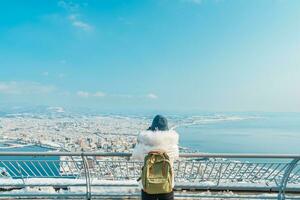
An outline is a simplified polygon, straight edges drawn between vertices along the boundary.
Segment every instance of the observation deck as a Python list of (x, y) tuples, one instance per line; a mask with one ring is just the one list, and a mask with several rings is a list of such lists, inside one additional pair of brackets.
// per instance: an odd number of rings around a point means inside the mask
[[(131, 153), (109, 153), (87, 152), (0, 152), (0, 198), (12, 198), (49, 199), (53, 198), (70, 199), (129, 199), (139, 198), (140, 190), (137, 181), (142, 166), (141, 162), (130, 160)], [(181, 199), (227, 199), (300, 199), (300, 155), (266, 154), (221, 154), (199, 153), (180, 154), (180, 159), (174, 163), (175, 183), (175, 199)]]

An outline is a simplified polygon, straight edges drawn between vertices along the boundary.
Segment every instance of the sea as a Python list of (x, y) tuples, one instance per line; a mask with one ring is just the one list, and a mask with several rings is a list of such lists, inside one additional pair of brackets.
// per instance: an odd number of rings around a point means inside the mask
[[(255, 153), (278, 154), (300, 154), (300, 113), (252, 113), (248, 114), (242, 114), (237, 118), (229, 118), (225, 114), (224, 120), (210, 120), (209, 122), (199, 123), (195, 125), (179, 127), (177, 130), (180, 135), (180, 145), (199, 152), (216, 153)], [(227, 118), (230, 120), (226, 120), (226, 116)]]

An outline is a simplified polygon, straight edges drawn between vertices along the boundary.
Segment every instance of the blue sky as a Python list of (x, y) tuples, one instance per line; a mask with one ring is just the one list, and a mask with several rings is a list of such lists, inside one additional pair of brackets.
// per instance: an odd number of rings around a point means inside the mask
[(127, 110), (182, 110), (217, 111), (300, 111), (300, 0), (251, 0), (247, 1), (225, 0), (134, 0), (92, 0), (88, 1), (46, 0), (29, 0), (25, 1), (7, 0), (0, 3), (0, 105), (5, 106), (25, 106), (46, 105), (53, 106), (86, 107), (98, 109)]

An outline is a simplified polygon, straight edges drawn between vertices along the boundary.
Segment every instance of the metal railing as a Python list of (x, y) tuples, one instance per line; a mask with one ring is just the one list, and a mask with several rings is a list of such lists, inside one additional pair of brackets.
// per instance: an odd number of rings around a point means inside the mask
[[(130, 160), (131, 153), (103, 153), (81, 152), (77, 153), (67, 152), (0, 152), (0, 197), (43, 197), (84, 198), (88, 199), (97, 198), (139, 197), (139, 188), (136, 180), (140, 175), (140, 171), (142, 166), (141, 162)], [(179, 160), (174, 163), (175, 181), (175, 193), (178, 198), (211, 198), (266, 199), (300, 199), (300, 165), (298, 162), (300, 159), (300, 155), (256, 154), (206, 154), (181, 154)], [(233, 191), (233, 193), (223, 191)]]

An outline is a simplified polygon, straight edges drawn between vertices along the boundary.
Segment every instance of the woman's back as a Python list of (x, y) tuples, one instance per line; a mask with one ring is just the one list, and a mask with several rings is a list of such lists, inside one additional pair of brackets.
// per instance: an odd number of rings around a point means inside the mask
[[(143, 161), (145, 157), (149, 152), (158, 150), (166, 153), (170, 159), (171, 167), (173, 166), (173, 162), (179, 157), (179, 150), (178, 145), (179, 141), (179, 137), (178, 133), (174, 130), (169, 130), (168, 127), (167, 119), (160, 115), (157, 115), (153, 120), (152, 125), (147, 129), (149, 130), (144, 131), (139, 134), (137, 139), (137, 143), (133, 151), (131, 159), (135, 160), (139, 160)], [(168, 193), (158, 194), (147, 194), (142, 188), (142, 200), (153, 199), (166, 200), (170, 200), (174, 199), (173, 191)], [(174, 176), (172, 176), (172, 185), (172, 189), (174, 186)]]

